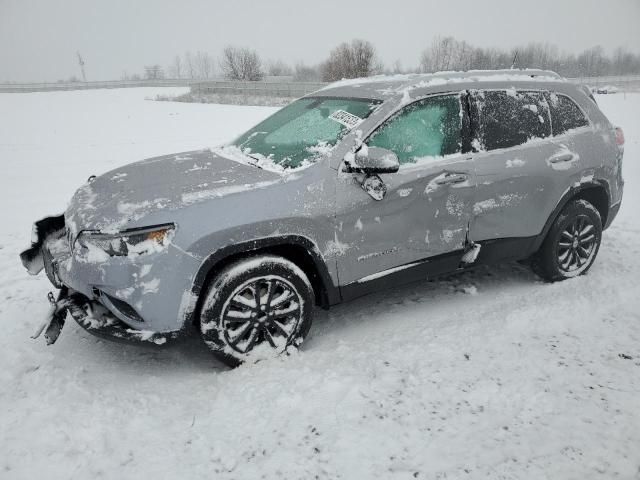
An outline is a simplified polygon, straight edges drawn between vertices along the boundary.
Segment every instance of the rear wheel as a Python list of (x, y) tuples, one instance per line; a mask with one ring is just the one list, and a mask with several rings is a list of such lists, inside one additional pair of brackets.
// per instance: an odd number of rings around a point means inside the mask
[(260, 256), (241, 260), (225, 268), (211, 284), (206, 294), (200, 318), (200, 327), (204, 341), (219, 358), (231, 366), (236, 366), (245, 361), (281, 354), (290, 347), (300, 345), (311, 327), (314, 295), (311, 286), (303, 271), (293, 263), (283, 258), (274, 256)]
[(599, 212), (592, 204), (584, 200), (576, 200), (567, 204), (553, 224), (546, 237), (540, 249), (534, 257), (532, 264), (535, 272), (547, 281), (559, 281), (586, 273), (594, 262), (600, 245), (602, 233), (602, 224)]

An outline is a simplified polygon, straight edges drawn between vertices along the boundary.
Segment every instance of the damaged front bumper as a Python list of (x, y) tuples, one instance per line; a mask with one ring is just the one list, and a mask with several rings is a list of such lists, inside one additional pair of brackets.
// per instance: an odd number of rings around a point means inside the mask
[(53, 294), (49, 293), (49, 300), (52, 305), (47, 317), (42, 325), (32, 338), (38, 338), (43, 332), (48, 345), (55, 343), (58, 338), (66, 320), (70, 316), (83, 328), (93, 335), (111, 340), (119, 340), (124, 342), (141, 343), (139, 342), (161, 345), (166, 344), (168, 340), (175, 339), (180, 335), (181, 331), (164, 332), (162, 333), (133, 329), (112, 315), (104, 305), (66, 287), (62, 287), (57, 299), (54, 300)]
[[(51, 306), (44, 322), (32, 338), (38, 338), (43, 332), (48, 345), (53, 344), (58, 338), (66, 320), (70, 316), (81, 326), (90, 333), (111, 340), (162, 345), (179, 336), (183, 329), (158, 332), (132, 327), (116, 316), (112, 310), (122, 314), (124, 302), (114, 306), (117, 299), (89, 285), (83, 285), (79, 288), (74, 286), (77, 280), (72, 280), (64, 266), (71, 261), (73, 240), (65, 226), (64, 215), (44, 218), (34, 224), (31, 247), (20, 254), (21, 262), (30, 274), (36, 275), (44, 269), (48, 278), (54, 286), (60, 290), (56, 299), (51, 292), (48, 297)], [(144, 320), (138, 317), (142, 325)]]

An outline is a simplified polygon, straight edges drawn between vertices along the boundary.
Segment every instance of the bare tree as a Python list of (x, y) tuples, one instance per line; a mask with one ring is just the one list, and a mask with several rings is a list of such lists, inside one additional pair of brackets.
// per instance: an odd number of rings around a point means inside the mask
[(431, 72), (455, 70), (468, 70), (474, 68), (481, 58), (488, 64), (487, 58), (483, 56), (483, 52), (480, 51), (464, 41), (459, 41), (452, 37), (441, 37), (437, 36), (432, 42), (431, 46), (422, 52), (420, 60), (420, 67), (423, 72)]
[(609, 60), (607, 59), (602, 46), (598, 45), (582, 52), (577, 58), (578, 63), (581, 68), (581, 74), (585, 76), (596, 76), (603, 75), (609, 71)]
[(640, 55), (635, 55), (623, 47), (619, 47), (614, 50), (611, 61), (611, 73), (618, 75), (622, 75), (640, 71)]
[(272, 60), (267, 63), (267, 74), (270, 76), (289, 76), (293, 75), (293, 71), (291, 67), (281, 60)]
[(557, 69), (559, 65), (559, 54), (556, 46), (546, 43), (530, 43), (526, 45), (517, 47), (513, 52), (517, 51), (518, 55), (517, 66), (521, 66), (546, 69)]
[(511, 66), (513, 58), (517, 58), (516, 67), (525, 67), (549, 69), (557, 69), (561, 64), (560, 57), (555, 46), (545, 43), (533, 43), (515, 48), (510, 51), (494, 49), (486, 49), (474, 47), (465, 41), (459, 41), (452, 37), (436, 37), (432, 42), (431, 46), (423, 51), (420, 59), (421, 71), (426, 72), (461, 70), (507, 68)]
[(146, 66), (144, 67), (145, 71), (145, 78), (151, 80), (164, 78), (164, 71), (163, 69), (160, 65), (156, 64), (154, 65)]
[(640, 72), (640, 55), (635, 55), (622, 48), (616, 49), (611, 56), (607, 55), (601, 45), (582, 51), (579, 55), (560, 53), (555, 45), (544, 43), (531, 43), (517, 47), (509, 51), (492, 48), (486, 49), (474, 47), (463, 41), (459, 41), (452, 37), (436, 37), (430, 46), (422, 52), (420, 63), (422, 71), (427, 72), (446, 70), (491, 69), (510, 67), (517, 51), (516, 67), (550, 69), (568, 77), (609, 75), (614, 74), (620, 75)]
[(630, 56), (628, 56), (628, 52), (623, 47), (619, 47), (614, 50), (612, 60), (612, 70), (616, 75), (620, 75), (624, 74), (626, 69), (626, 65), (632, 61)]
[(228, 46), (223, 50), (223, 55), (220, 61), (220, 66), (226, 78), (233, 80), (242, 80), (257, 81), (262, 79), (264, 75), (260, 58), (256, 52), (247, 48)]
[(433, 72), (450, 70), (451, 68), (454, 49), (456, 48), (457, 42), (453, 37), (439, 37), (434, 38), (430, 47), (422, 52), (420, 60), (420, 64), (422, 72)]
[(174, 58), (173, 63), (169, 66), (168, 71), (170, 77), (178, 79), (182, 78), (184, 73), (183, 71), (182, 58), (177, 54)]
[(328, 58), (321, 66), (322, 79), (325, 81), (332, 81), (339, 80), (343, 78), (353, 78), (366, 77), (378, 72), (382, 69), (378, 60), (375, 48), (370, 42), (364, 40), (356, 39), (348, 43), (342, 43), (331, 51)]
[(294, 78), (295, 81), (304, 82), (311, 82), (318, 81), (322, 78), (318, 67), (308, 66), (301, 62), (300, 62), (295, 65)]
[(196, 79), (196, 65), (193, 57), (190, 51), (186, 51), (184, 55), (184, 61), (186, 76), (191, 79)]
[(398, 58), (393, 64), (391, 71), (394, 74), (400, 74), (404, 72), (401, 61)]
[(213, 76), (214, 64), (214, 60), (208, 53), (204, 52), (198, 51), (195, 57), (195, 62), (197, 74), (197, 77), (201, 79), (208, 79)]

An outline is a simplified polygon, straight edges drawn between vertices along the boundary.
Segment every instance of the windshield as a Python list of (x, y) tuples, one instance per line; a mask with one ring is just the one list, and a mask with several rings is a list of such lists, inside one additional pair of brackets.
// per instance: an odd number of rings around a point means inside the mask
[(365, 99), (322, 97), (307, 97), (296, 101), (280, 110), (241, 136), (231, 144), (241, 149), (243, 153), (260, 160), (267, 159), (283, 168), (296, 168), (314, 161), (336, 144), (343, 135), (358, 124), (369, 115), (380, 101)]

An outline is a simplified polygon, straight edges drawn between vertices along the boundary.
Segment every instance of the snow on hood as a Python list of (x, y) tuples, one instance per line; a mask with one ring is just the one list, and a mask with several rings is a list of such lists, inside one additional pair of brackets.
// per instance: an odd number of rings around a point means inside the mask
[(148, 215), (163, 209), (177, 209), (196, 203), (226, 196), (257, 188), (264, 188), (286, 180), (286, 174), (266, 170), (216, 154), (209, 150), (202, 150), (152, 158), (127, 165), (97, 177), (77, 190), (72, 199), (65, 215), (67, 223), (74, 234), (87, 229), (113, 233), (132, 226)]

